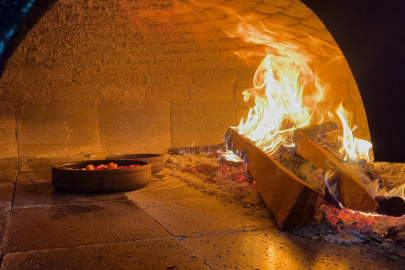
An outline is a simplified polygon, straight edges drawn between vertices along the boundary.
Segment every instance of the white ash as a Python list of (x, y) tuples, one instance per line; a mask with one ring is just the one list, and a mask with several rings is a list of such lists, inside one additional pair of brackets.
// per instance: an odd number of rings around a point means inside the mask
[[(241, 204), (246, 210), (246, 215), (254, 215), (258, 217), (272, 217), (271, 213), (260, 196), (256, 191), (251, 178), (245, 169), (239, 168), (240, 169), (225, 166), (217, 165), (217, 159), (211, 154), (201, 154), (197, 155), (188, 155), (184, 156), (176, 155), (165, 155), (165, 167), (164, 172), (178, 178), (197, 189), (205, 194), (215, 196), (226, 202)], [(220, 170), (225, 167), (229, 170), (228, 171)]]
[[(249, 180), (240, 183), (231, 177), (236, 173), (242, 173), (238, 170), (234, 171), (229, 171), (225, 173), (220, 170), (221, 166), (217, 165), (217, 159), (211, 154), (202, 154), (198, 155), (178, 156), (165, 155), (166, 165), (165, 171), (173, 176), (177, 177), (206, 194), (215, 196), (227, 202), (242, 204), (245, 209), (247, 215), (254, 215), (262, 217), (271, 217), (272, 215), (258, 193), (257, 193)], [(356, 219), (344, 221), (337, 216), (338, 223), (331, 223), (325, 215), (325, 207), (331, 207), (324, 204), (313, 222), (305, 227), (293, 230), (290, 233), (313, 240), (339, 244), (347, 246), (356, 245), (378, 245), (391, 254), (396, 254), (396, 256), (403, 256), (399, 254), (404, 248), (405, 227), (400, 225), (405, 223), (405, 219), (398, 218), (394, 218), (390, 220), (383, 218), (377, 222), (372, 224), (356, 222)], [(359, 164), (343, 163), (358, 176), (371, 171), (375, 177), (381, 177), (387, 186), (393, 186), (397, 185), (399, 181), (389, 168), (390, 164), (367, 164), (363, 162)], [(394, 165), (391, 170), (398, 171), (401, 167), (399, 165)], [(247, 171), (241, 170), (247, 175)], [(216, 177), (219, 181), (213, 181)], [(379, 176), (381, 170), (383, 175)], [(201, 168), (199, 172), (197, 168)]]

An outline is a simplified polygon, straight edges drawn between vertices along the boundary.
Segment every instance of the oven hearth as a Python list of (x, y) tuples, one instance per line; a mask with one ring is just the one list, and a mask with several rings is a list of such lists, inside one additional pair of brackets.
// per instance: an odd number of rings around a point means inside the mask
[[(402, 269), (405, 262), (405, 221), (404, 164), (374, 162), (372, 139), (360, 91), (344, 55), (324, 24), (311, 10), (298, 0), (272, 0), (146, 1), (118, 0), (104, 1), (52, 0), (52, 5), (39, 0), (21, 30), (31, 29), (6, 49), (10, 54), (0, 78), (0, 168), (4, 173), (0, 175), (1, 269), (258, 269)], [(131, 161), (134, 156), (153, 159), (138, 162), (139, 168)]]

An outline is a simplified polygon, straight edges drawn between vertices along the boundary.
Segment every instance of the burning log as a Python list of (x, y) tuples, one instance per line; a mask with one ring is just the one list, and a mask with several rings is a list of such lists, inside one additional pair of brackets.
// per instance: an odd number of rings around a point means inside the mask
[(277, 220), (278, 227), (282, 230), (288, 230), (305, 225), (311, 221), (318, 210), (324, 194), (312, 188), (302, 180), (285, 168), (279, 163), (256, 146), (248, 139), (242, 136), (232, 129), (229, 128), (224, 136), (225, 143), (229, 149), (242, 158), (248, 165), (248, 170), (256, 182), (256, 186), (257, 190)]
[(396, 217), (400, 217), (404, 215), (405, 213), (405, 204), (403, 199), (398, 197), (387, 197), (379, 196), (375, 198), (376, 202), (380, 205), (376, 212), (383, 215), (387, 215)]
[(293, 140), (296, 146), (296, 153), (312, 163), (318, 168), (320, 168), (331, 174), (331, 179), (325, 179), (329, 181), (329, 186), (336, 186), (336, 194), (337, 200), (341, 202), (344, 206), (354, 210), (366, 212), (373, 212), (377, 209), (378, 205), (372, 197), (367, 191), (364, 185), (357, 176), (346, 167), (334, 156), (311, 139), (301, 130), (296, 130), (293, 136)]
[(325, 133), (333, 131), (337, 129), (337, 125), (334, 121), (330, 121), (330, 122), (323, 123), (319, 125), (314, 125), (310, 127), (301, 130), (311, 138), (311, 139), (315, 140), (318, 136), (318, 135), (325, 134)]
[(222, 144), (213, 145), (195, 146), (177, 147), (173, 147), (168, 150), (168, 154), (175, 155), (182, 155), (186, 154), (187, 155), (191, 154), (210, 153), (217, 151), (226, 151), (226, 147), (224, 143), (220, 143)]
[(290, 155), (288, 151), (284, 149), (280, 152), (279, 160), (280, 164), (291, 171), (297, 176), (310, 186), (315, 189), (323, 193), (325, 190), (325, 185), (322, 174), (323, 170), (317, 168), (311, 163), (304, 159), (300, 156), (294, 153), (295, 154)]

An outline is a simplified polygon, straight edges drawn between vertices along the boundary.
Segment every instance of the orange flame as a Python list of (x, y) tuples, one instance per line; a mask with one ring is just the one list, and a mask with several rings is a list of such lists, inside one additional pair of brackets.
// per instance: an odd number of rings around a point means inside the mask
[(377, 196), (392, 197), (399, 197), (405, 200), (405, 184), (403, 184), (397, 187), (393, 188), (389, 191), (387, 191), (386, 187), (380, 188), (379, 182), (379, 178), (372, 180), (367, 177), (363, 173), (359, 178), (366, 187), (368, 191), (373, 197)]
[(352, 114), (350, 113), (342, 107), (342, 104), (340, 104), (336, 112), (340, 119), (342, 123), (344, 132), (343, 137), (339, 136), (339, 138), (342, 142), (342, 146), (339, 152), (344, 155), (344, 161), (348, 161), (355, 162), (364, 158), (368, 163), (369, 159), (369, 151), (373, 145), (371, 143), (365, 140), (359, 139), (354, 137), (352, 132), (354, 129), (349, 128)]
[[(311, 59), (302, 52), (295, 45), (285, 42), (276, 42), (272, 32), (267, 30), (265, 26), (261, 24), (259, 28), (246, 23), (240, 23), (235, 33), (229, 34), (232, 37), (241, 37), (245, 42), (265, 46), (267, 53), (256, 71), (253, 81), (254, 87), (243, 92), (245, 102), (254, 97), (255, 105), (250, 110), (246, 119), (242, 119), (238, 127), (236, 127), (237, 132), (244, 135), (253, 141), (267, 153), (271, 155), (277, 150), (280, 145), (289, 146), (294, 146), (291, 137), (294, 130), (309, 125), (313, 111), (303, 106), (303, 99), (304, 85), (307, 83), (304, 78), (313, 80), (315, 76), (309, 67)], [(252, 56), (248, 54), (240, 57), (246, 58)]]

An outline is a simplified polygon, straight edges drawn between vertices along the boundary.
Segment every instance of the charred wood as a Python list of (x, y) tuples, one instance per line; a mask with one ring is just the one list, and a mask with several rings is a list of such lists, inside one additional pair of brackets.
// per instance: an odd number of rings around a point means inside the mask
[(318, 168), (330, 173), (331, 177), (327, 179), (329, 186), (334, 186), (337, 198), (344, 206), (354, 210), (366, 212), (374, 212), (378, 207), (378, 205), (366, 189), (364, 185), (357, 176), (353, 173), (336, 158), (330, 153), (307, 136), (303, 131), (298, 129), (294, 132), (293, 139), (296, 146), (296, 153), (312, 163)]
[(302, 131), (312, 139), (314, 140), (320, 135), (333, 131), (337, 129), (337, 125), (334, 121), (330, 121), (330, 122), (323, 123), (318, 125), (314, 125), (310, 127), (302, 129)]
[(405, 204), (403, 199), (399, 197), (388, 197), (379, 196), (375, 197), (375, 199), (379, 206), (379, 208), (375, 211), (378, 213), (383, 215), (387, 215), (391, 216), (400, 217), (405, 214)]
[(291, 171), (310, 186), (315, 189), (323, 193), (325, 192), (325, 185), (322, 174), (323, 170), (317, 168), (310, 162), (309, 162), (300, 156), (294, 153), (290, 155), (290, 153), (286, 150), (282, 150), (279, 156), (279, 162), (285, 167)]
[(253, 144), (250, 140), (242, 136), (232, 129), (228, 129), (224, 136), (227, 147), (240, 157), (247, 163), (249, 172), (256, 182), (256, 187), (258, 192), (275, 217), (279, 228), (283, 230), (290, 230), (307, 224), (312, 221), (320, 206), (324, 194), (313, 188), (284, 167), (278, 162)]
[(179, 147), (173, 147), (168, 150), (168, 154), (177, 155), (199, 154), (202, 153), (210, 153), (218, 151), (226, 151), (226, 146), (224, 143), (220, 143), (222, 144), (212, 145), (197, 146)]

